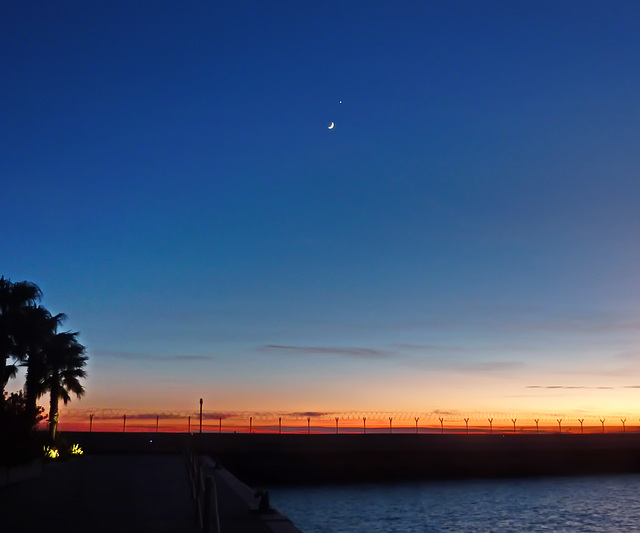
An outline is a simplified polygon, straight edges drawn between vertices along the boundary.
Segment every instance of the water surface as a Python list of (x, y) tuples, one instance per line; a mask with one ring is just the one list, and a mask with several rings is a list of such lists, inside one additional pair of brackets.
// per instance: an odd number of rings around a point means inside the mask
[(459, 481), (282, 488), (270, 489), (272, 504), (288, 517), (305, 533), (360, 532), (533, 532), (543, 531), (564, 532), (627, 532), (640, 530), (640, 474), (610, 476), (549, 478), (506, 480)]

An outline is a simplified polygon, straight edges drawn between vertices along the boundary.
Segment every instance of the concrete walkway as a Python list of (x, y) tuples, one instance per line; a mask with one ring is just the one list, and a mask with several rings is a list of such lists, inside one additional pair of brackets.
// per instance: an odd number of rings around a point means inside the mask
[(8, 486), (0, 490), (0, 511), (3, 532), (91, 533), (140, 533), (144, 532), (163, 533), (187, 533), (199, 531), (194, 526), (195, 514), (184, 457), (179, 455), (90, 455), (64, 462), (47, 464), (39, 478)]

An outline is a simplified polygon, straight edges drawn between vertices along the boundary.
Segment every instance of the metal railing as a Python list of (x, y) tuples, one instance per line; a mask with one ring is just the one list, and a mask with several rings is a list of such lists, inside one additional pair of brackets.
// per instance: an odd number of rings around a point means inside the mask
[(189, 446), (187, 449), (187, 465), (191, 487), (192, 497), (195, 502), (195, 523), (198, 528), (206, 533), (221, 533), (219, 514), (217, 491), (213, 470), (218, 466), (210, 458), (198, 456)]

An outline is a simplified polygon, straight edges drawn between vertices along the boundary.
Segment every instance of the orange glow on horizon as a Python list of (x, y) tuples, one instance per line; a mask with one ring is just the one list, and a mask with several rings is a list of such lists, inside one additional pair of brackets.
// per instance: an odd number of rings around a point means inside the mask
[[(417, 417), (399, 416), (356, 417), (343, 415), (299, 416), (282, 417), (262, 414), (254, 416), (223, 415), (217, 418), (208, 413), (203, 416), (202, 431), (208, 433), (236, 433), (329, 434), (334, 433), (351, 434), (380, 433), (461, 434), (509, 434), (566, 433), (570, 434), (636, 432), (640, 431), (640, 419), (636, 417), (589, 417), (569, 416), (507, 417), (503, 416), (475, 417)], [(59, 431), (193, 433), (200, 432), (199, 415), (183, 416), (172, 415), (166, 417), (124, 413), (120, 415), (95, 415), (91, 418), (88, 413), (74, 413), (60, 416)], [(46, 421), (40, 425), (43, 430), (46, 426)]]

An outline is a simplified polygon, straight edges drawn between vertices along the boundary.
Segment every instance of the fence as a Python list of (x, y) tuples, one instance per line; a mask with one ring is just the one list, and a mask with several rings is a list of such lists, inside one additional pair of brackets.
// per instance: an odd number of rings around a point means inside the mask
[(220, 523), (217, 491), (212, 469), (216, 468), (216, 464), (209, 458), (205, 456), (197, 456), (190, 447), (187, 451), (187, 465), (192, 492), (192, 496), (195, 502), (195, 522), (196, 526), (206, 533), (220, 533)]
[(496, 434), (569, 433), (615, 433), (640, 431), (640, 419), (632, 415), (577, 417), (562, 415), (534, 415), (528, 416), (491, 414), (487, 416), (446, 416), (430, 413), (331, 413), (308, 416), (292, 414), (229, 414), (207, 413), (190, 415), (166, 413), (161, 414), (119, 413), (107, 412), (71, 417), (61, 416), (59, 428), (64, 431), (180, 432), (259, 433), (301, 434), (308, 433), (361, 433), (365, 434), (386, 433)]

